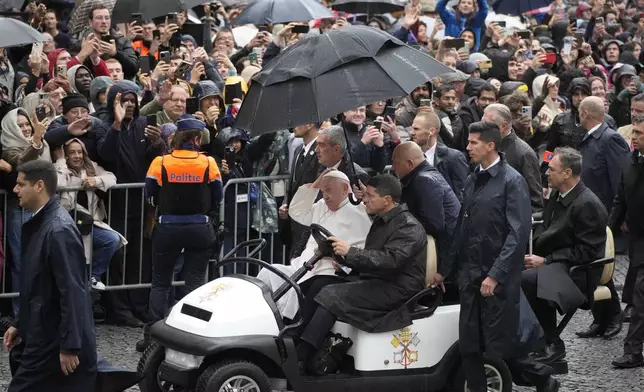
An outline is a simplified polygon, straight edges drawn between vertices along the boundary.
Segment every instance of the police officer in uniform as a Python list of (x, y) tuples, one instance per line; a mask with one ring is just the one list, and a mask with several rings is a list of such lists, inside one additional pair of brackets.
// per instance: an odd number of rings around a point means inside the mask
[(211, 249), (215, 242), (215, 233), (209, 213), (216, 209), (222, 197), (222, 181), (220, 172), (215, 160), (199, 152), (205, 123), (189, 115), (183, 115), (176, 123), (177, 129), (171, 140), (172, 153), (160, 157), (156, 157), (149, 168), (146, 179), (146, 195), (149, 202), (157, 207), (158, 223), (153, 239), (153, 271), (149, 303), (149, 319), (144, 331), (144, 339), (137, 344), (137, 351), (144, 351), (149, 344), (149, 326), (164, 318), (169, 306), (168, 302), (175, 265), (182, 251), (184, 255), (183, 273), (186, 293), (190, 292), (204, 284)]

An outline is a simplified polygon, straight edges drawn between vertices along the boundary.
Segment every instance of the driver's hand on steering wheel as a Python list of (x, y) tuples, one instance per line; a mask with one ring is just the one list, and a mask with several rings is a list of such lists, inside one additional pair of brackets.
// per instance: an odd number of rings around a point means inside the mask
[(332, 242), (333, 252), (337, 255), (344, 257), (347, 255), (350, 248), (350, 245), (346, 242), (336, 237), (330, 237), (329, 236), (328, 241)]
[(431, 276), (430, 281), (429, 283), (431, 287), (439, 287), (442, 289), (443, 293), (445, 292), (444, 279), (444, 278), (440, 273), (436, 272)]

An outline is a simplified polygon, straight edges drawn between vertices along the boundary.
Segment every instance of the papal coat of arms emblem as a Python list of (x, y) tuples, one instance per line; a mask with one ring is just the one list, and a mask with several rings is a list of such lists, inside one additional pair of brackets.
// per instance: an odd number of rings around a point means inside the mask
[(412, 332), (410, 328), (403, 328), (398, 333), (393, 335), (393, 339), (391, 341), (392, 346), (396, 349), (401, 349), (394, 352), (394, 363), (397, 363), (401, 365), (406, 369), (413, 363), (418, 361), (418, 351), (413, 349), (421, 342), (417, 333)]
[(211, 291), (203, 295), (199, 298), (199, 303), (202, 303), (213, 299), (221, 292), (231, 287), (225, 284), (217, 284), (212, 287)]

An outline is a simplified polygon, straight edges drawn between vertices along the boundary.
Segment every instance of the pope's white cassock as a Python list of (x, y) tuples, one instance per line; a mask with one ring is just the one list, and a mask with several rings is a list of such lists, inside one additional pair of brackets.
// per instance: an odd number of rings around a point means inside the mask
[[(317, 188), (311, 188), (304, 184), (296, 192), (289, 206), (289, 216), (295, 221), (305, 226), (309, 226), (314, 223), (322, 226), (331, 232), (334, 236), (346, 241), (349, 245), (362, 249), (371, 226), (371, 221), (362, 202), (356, 206), (350, 203), (348, 197), (340, 204), (340, 208), (334, 212), (329, 210), (324, 200), (315, 201), (319, 192)], [(300, 256), (291, 260), (291, 265), (273, 265), (290, 276), (314, 255), (317, 245), (313, 237), (309, 236), (306, 247)], [(296, 293), (292, 288), (276, 303), (283, 317), (293, 319), (299, 310), (299, 306)], [(322, 258), (298, 283), (302, 282), (316, 275), (335, 275), (335, 270), (332, 258)], [(276, 275), (266, 270), (261, 270), (257, 277), (271, 286), (272, 291), (276, 290), (285, 282)]]

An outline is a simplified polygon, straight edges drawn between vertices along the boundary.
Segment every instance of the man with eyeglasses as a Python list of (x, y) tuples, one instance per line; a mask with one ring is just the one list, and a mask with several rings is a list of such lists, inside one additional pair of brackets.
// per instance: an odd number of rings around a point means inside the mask
[(104, 139), (107, 129), (100, 120), (89, 116), (89, 104), (86, 98), (79, 94), (71, 94), (62, 99), (63, 109), (63, 115), (55, 119), (49, 126), (45, 136), (45, 141), (54, 149), (63, 145), (69, 140), (73, 138), (77, 138), (85, 144), (88, 156), (93, 162), (101, 162), (98, 153), (98, 145)]
[(110, 40), (106, 42), (101, 38), (100, 45), (101, 58), (105, 60), (113, 58), (119, 61), (122, 66), (126, 79), (130, 79), (134, 78), (139, 70), (139, 62), (137, 54), (132, 45), (131, 40), (111, 28), (111, 19), (110, 10), (103, 5), (98, 5), (92, 9), (89, 15), (91, 31), (98, 38), (109, 36)]

